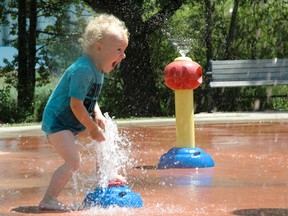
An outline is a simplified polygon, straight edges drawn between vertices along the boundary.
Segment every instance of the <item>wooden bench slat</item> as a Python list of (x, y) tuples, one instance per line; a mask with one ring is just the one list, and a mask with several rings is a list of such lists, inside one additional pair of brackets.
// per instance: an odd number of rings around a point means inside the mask
[(213, 81), (223, 81), (228, 80), (226, 81), (240, 80), (244, 81), (255, 80), (288, 80), (288, 73), (286, 74), (274, 74), (270, 75), (264, 74), (232, 74), (234, 75), (226, 74), (218, 74), (213, 76)]
[(259, 70), (267, 68), (272, 68), (268, 70), (273, 70), (273, 67), (277, 72), (279, 69), (283, 70), (287, 70), (288, 68), (288, 60), (284, 60), (280, 61), (280, 60), (276, 63), (263, 62), (257, 63), (257, 60), (253, 61), (250, 61), (250, 63), (243, 63), (239, 61), (241, 60), (234, 60), (238, 62), (239, 63), (235, 63), (233, 59), (233, 61), (219, 61), (221, 62), (216, 61), (212, 61), (212, 71), (216, 70), (235, 69), (244, 69), (242, 70), (249, 69), (255, 70), (259, 69)]
[(212, 82), (210, 83), (210, 87), (214, 88), (219, 87), (240, 87), (257, 86), (270, 86), (283, 85), (288, 84), (288, 80), (268, 80), (264, 81), (232, 81), (226, 82), (228, 81), (220, 82)]
[(257, 64), (256, 62), (243, 63), (227, 62), (223, 62), (219, 63), (218, 61), (211, 61), (213, 66), (216, 67), (231, 67), (231, 68), (236, 66), (247, 67), (260, 67), (264, 66), (275, 67), (283, 67), (287, 66), (288, 62), (288, 61), (284, 61), (275, 63), (271, 62), (262, 62)]
[(284, 66), (288, 64), (288, 59), (260, 59), (256, 60), (219, 60), (213, 61), (212, 59), (212, 65), (216, 66), (221, 65), (243, 65), (241, 66), (246, 65), (256, 66), (259, 65), (279, 65)]
[(213, 81), (216, 81), (220, 79), (229, 79), (229, 80), (234, 78), (238, 80), (240, 79), (242, 80), (259, 79), (257, 80), (265, 79), (263, 80), (276, 79), (288, 79), (288, 73), (286, 74), (270, 74), (254, 73), (246, 74), (234, 73), (232, 74), (215, 74), (213, 77)]
[(251, 70), (253, 71), (267, 69), (269, 71), (287, 71), (288, 67), (288, 65), (279, 66), (264, 65), (260, 67), (258, 66), (256, 67), (255, 65), (254, 67), (252, 66), (247, 65), (243, 66), (239, 65), (222, 65), (217, 67), (212, 65), (212, 71), (221, 70), (244, 70)]
[(228, 68), (226, 69), (222, 68), (218, 69), (213, 69), (214, 74), (228, 73), (230, 74), (237, 73), (241, 73), (245, 74), (250, 73), (285, 73), (283, 74), (288, 73), (288, 65), (287, 67), (281, 68), (271, 68), (267, 67), (263, 68)]

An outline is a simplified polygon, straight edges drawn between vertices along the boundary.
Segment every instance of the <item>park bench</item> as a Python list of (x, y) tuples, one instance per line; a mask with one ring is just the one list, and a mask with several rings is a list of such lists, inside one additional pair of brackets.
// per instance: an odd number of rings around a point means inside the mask
[(208, 91), (208, 112), (212, 112), (213, 107), (212, 92), (212, 88), (242, 87), (255, 86), (270, 86), (283, 85), (288, 84), (288, 58), (284, 59), (279, 59), (276, 58), (272, 59), (245, 60), (210, 60), (209, 62), (208, 69), (206, 73), (208, 82), (207, 81)]

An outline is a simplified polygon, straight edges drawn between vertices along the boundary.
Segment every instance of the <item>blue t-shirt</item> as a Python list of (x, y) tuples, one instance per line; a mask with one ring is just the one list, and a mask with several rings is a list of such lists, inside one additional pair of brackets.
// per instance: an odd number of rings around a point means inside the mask
[(90, 116), (93, 114), (94, 107), (96, 103), (100, 93), (104, 80), (104, 73), (99, 71), (90, 59), (86, 56), (82, 56), (67, 69), (61, 78), (59, 82), (54, 90), (51, 95), (46, 105), (43, 115), (42, 126), (42, 130), (48, 134), (58, 132), (64, 130), (70, 130), (73, 132), (80, 132), (85, 130), (85, 126), (80, 123), (73, 113), (70, 106), (70, 101), (71, 97), (76, 98), (83, 101), (83, 103), (87, 110)]

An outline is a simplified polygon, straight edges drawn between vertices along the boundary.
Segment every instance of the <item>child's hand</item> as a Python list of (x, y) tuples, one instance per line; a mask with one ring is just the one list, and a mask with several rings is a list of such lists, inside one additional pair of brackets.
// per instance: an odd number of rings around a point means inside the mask
[(101, 129), (105, 131), (106, 119), (102, 114), (98, 115), (100, 114), (96, 115), (95, 114), (95, 119), (94, 120), (98, 125)]
[(90, 130), (90, 134), (91, 138), (99, 142), (105, 141), (105, 137), (103, 132), (104, 132), (101, 128), (97, 126), (99, 128), (96, 130)]

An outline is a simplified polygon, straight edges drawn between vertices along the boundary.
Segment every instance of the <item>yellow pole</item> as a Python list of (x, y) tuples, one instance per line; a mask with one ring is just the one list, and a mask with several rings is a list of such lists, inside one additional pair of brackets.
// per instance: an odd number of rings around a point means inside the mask
[(175, 100), (176, 122), (176, 147), (181, 148), (186, 147), (190, 147), (194, 148), (195, 146), (194, 117), (194, 107), (193, 90), (189, 89), (185, 90), (175, 90)]

